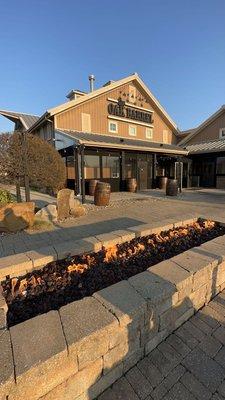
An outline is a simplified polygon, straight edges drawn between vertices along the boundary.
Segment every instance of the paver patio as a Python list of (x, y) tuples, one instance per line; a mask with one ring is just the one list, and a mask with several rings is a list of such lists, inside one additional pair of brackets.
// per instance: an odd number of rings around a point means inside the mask
[[(0, 236), (0, 257), (37, 249), (59, 243), (63, 241), (80, 239), (85, 237), (98, 235), (120, 229), (126, 229), (144, 223), (151, 224), (153, 227), (158, 224), (165, 225), (169, 223), (200, 216), (220, 220), (225, 220), (225, 191), (217, 190), (186, 190), (177, 198), (168, 198), (160, 191), (153, 190), (134, 194), (125, 192), (123, 193), (113, 193), (111, 197), (111, 205), (106, 208), (95, 207), (90, 205), (90, 198), (87, 197), (88, 206), (88, 215), (62, 223), (57, 225), (53, 231), (33, 233), (21, 232), (14, 235)], [(50, 196), (41, 194), (33, 191), (31, 197), (38, 204), (43, 206), (47, 203), (56, 200)]]
[(97, 399), (102, 400), (211, 400), (221, 400), (225, 399), (225, 291), (216, 296), (211, 302), (192, 317), (165, 340), (145, 358), (140, 361), (121, 378), (102, 394)]

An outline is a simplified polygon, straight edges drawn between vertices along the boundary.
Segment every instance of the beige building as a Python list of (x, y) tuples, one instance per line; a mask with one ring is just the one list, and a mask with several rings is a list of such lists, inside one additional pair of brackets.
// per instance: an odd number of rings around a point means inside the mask
[(138, 183), (138, 189), (145, 189), (155, 187), (158, 176), (163, 175), (174, 176), (175, 170), (175, 163), (188, 153), (177, 145), (179, 131), (177, 126), (137, 74), (134, 74), (118, 81), (109, 81), (99, 89), (93, 90), (93, 77), (90, 77), (91, 88), (89, 93), (85, 93), (79, 90), (73, 90), (67, 95), (68, 101), (44, 113), (28, 131), (38, 135), (49, 141), (53, 142), (64, 158), (67, 168), (68, 185), (80, 193), (83, 182), (87, 190), (90, 179), (98, 179), (109, 182), (114, 191), (125, 190), (127, 178), (136, 178)]
[(225, 189), (225, 104), (222, 107), (196, 128), (189, 131), (184, 132), (184, 138), (181, 134), (181, 140), (178, 144), (188, 151), (189, 158), (192, 160), (192, 164), (190, 172), (192, 179), (192, 186), (211, 187), (215, 187), (219, 189)]

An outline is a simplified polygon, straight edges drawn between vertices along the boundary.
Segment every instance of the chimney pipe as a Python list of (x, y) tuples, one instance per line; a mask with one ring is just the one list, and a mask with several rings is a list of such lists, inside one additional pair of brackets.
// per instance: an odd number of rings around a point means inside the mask
[(90, 92), (93, 92), (94, 90), (94, 86), (95, 76), (94, 75), (90, 75), (89, 77), (90, 85)]

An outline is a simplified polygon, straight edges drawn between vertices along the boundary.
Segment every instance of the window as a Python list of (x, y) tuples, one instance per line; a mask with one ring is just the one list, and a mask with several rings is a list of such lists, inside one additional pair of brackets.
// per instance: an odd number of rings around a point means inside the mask
[(168, 131), (167, 130), (163, 130), (163, 143), (168, 143)]
[(132, 136), (136, 136), (136, 126), (132, 125), (129, 125), (129, 135)]
[(120, 174), (119, 172), (120, 170), (120, 160), (118, 156), (102, 156), (102, 172), (103, 178), (119, 178)]
[(153, 129), (151, 128), (146, 128), (146, 138), (149, 139), (153, 139)]
[(67, 179), (75, 179), (75, 169), (74, 160), (74, 156), (67, 156), (67, 162), (66, 160), (67, 168)]
[(86, 155), (84, 156), (85, 172), (85, 179), (99, 179), (100, 177), (100, 157), (97, 155)]
[(219, 174), (225, 174), (225, 157), (218, 157), (217, 160), (216, 169), (216, 173)]
[(225, 128), (221, 128), (219, 132), (219, 135), (220, 139), (225, 139)]
[(117, 133), (118, 131), (118, 127), (117, 122), (111, 121), (109, 121), (109, 127), (108, 125), (109, 132), (113, 133)]
[(81, 114), (82, 122), (82, 131), (85, 132), (91, 132), (91, 119), (90, 114), (84, 113)]

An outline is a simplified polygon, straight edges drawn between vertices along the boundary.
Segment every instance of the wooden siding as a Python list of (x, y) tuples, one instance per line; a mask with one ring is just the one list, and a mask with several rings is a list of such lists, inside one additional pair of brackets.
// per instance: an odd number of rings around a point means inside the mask
[[(91, 129), (92, 133), (98, 133), (133, 138), (129, 134), (129, 124), (136, 125), (137, 129), (137, 134), (136, 138), (146, 140), (146, 129), (149, 125), (144, 126), (136, 124), (136, 121), (129, 122), (125, 120), (124, 121), (116, 120), (118, 125), (118, 133), (113, 134), (109, 132), (108, 125), (111, 116), (108, 113), (107, 106), (109, 103), (108, 98), (117, 100), (120, 96), (125, 101), (129, 101), (131, 94), (131, 83), (123, 85), (116, 89), (110, 91), (96, 98), (91, 99), (86, 102), (60, 113), (55, 116), (55, 127), (59, 129), (64, 129), (82, 131), (82, 113), (90, 114), (91, 120)], [(177, 139), (170, 126), (160, 111), (159, 112), (139, 85), (135, 82), (135, 89), (136, 95), (135, 102), (138, 107), (142, 107), (149, 110), (154, 111), (153, 116), (153, 139), (147, 139), (150, 141), (163, 142), (163, 130), (168, 130), (168, 143), (175, 144), (177, 143)], [(130, 106), (134, 106), (133, 99)]]
[(219, 139), (219, 132), (221, 128), (225, 128), (225, 111), (206, 127), (204, 128), (192, 138), (187, 142), (187, 145), (195, 144), (211, 140)]

